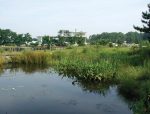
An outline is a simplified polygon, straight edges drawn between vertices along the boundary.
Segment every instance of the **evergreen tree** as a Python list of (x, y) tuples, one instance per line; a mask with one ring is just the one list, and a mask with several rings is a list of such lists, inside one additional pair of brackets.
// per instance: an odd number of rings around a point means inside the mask
[(150, 4), (148, 4), (148, 11), (144, 12), (142, 12), (142, 18), (141, 22), (143, 23), (143, 27), (134, 26), (134, 29), (139, 30), (137, 31), (143, 32), (147, 34), (148, 34), (148, 39), (150, 43)]

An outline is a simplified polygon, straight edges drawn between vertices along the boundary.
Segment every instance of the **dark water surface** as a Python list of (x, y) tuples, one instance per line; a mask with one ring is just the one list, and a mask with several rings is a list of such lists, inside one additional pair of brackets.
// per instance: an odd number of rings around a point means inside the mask
[(33, 72), (31, 71), (33, 70), (28, 71), (26, 67), (26, 70), (18, 69), (5, 69), (2, 74), (1, 72), (0, 79), (0, 114), (132, 114), (132, 112), (129, 108), (128, 105), (118, 93), (117, 91), (117, 87), (115, 86), (100, 85), (96, 86), (93, 84), (89, 84), (85, 82), (72, 82), (75, 80), (65, 77), (63, 78), (56, 73), (50, 70), (37, 70)]

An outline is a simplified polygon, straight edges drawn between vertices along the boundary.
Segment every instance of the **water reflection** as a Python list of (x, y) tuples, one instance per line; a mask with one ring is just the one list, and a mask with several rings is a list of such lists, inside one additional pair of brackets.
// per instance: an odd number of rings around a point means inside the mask
[(109, 84), (99, 83), (95, 83), (82, 80), (75, 80), (77, 81), (73, 81), (72, 84), (75, 85), (80, 86), (78, 87), (82, 88), (83, 91), (86, 92), (98, 94), (105, 96), (110, 88), (110, 86), (113, 86)]
[(0, 75), (4, 73), (4, 69), (1, 69), (0, 67)]
[(83, 79), (79, 77), (75, 77), (74, 75), (76, 75), (72, 73), (74, 72), (70, 72), (64, 71), (65, 72), (60, 71), (57, 69), (56, 69), (59, 74), (59, 76), (63, 77), (61, 78), (66, 77), (72, 79), (73, 81), (72, 80), (72, 85), (77, 86), (79, 86), (82, 90), (82, 91), (86, 92), (93, 93), (105, 96), (108, 92), (108, 90), (111, 88), (109, 87), (115, 85), (112, 83), (101, 83), (98, 81), (94, 81), (94, 82)]
[(89, 82), (74, 78), (65, 77), (62, 75), (60, 75), (47, 67), (40, 66), (19, 66), (15, 65), (13, 66), (7, 66), (0, 78), (0, 114), (14, 114), (101, 114), (99, 113), (106, 114), (132, 114), (128, 106), (118, 95), (117, 91), (117, 87), (110, 84), (94, 83)]
[(12, 72), (15, 72), (22, 71), (27, 74), (31, 74), (37, 72), (47, 72), (47, 71), (49, 68), (49, 66), (45, 65), (25, 65), (11, 64), (7, 64), (5, 67), (5, 69), (9, 69), (11, 73)]
[(127, 81), (123, 83), (123, 84), (119, 86), (118, 91), (119, 95), (123, 96), (124, 102), (125, 100), (128, 104), (130, 109), (136, 114), (150, 114), (150, 80), (144, 81), (134, 80), (130, 80), (132, 81)]

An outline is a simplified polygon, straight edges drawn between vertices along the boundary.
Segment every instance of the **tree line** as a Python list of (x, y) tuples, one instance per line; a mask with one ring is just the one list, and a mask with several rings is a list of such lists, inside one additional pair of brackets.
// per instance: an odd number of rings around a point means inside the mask
[[(89, 37), (88, 42), (91, 44), (96, 44), (105, 45), (109, 43), (110, 42), (112, 42), (120, 44), (124, 42), (125, 41), (127, 41), (127, 43), (138, 43), (143, 40), (145, 40), (147, 39), (149, 35), (145, 33), (146, 34), (135, 32), (129, 32), (125, 34), (120, 32), (114, 32), (110, 33), (104, 32), (100, 34), (94, 34)], [(23, 34), (17, 34), (16, 32), (12, 31), (9, 29), (0, 29), (0, 45), (15, 45), (19, 46), (25, 44), (34, 40), (29, 33)], [(61, 37), (59, 36), (54, 38), (54, 37), (47, 36), (43, 36), (43, 38), (42, 45), (46, 45), (51, 46), (49, 45), (63, 46), (68, 45), (65, 43), (69, 43), (71, 45), (76, 43), (80, 45), (84, 45), (85, 41), (85, 37)], [(38, 44), (37, 42), (36, 47)]]
[[(0, 45), (4, 45), (8, 46), (13, 45), (19, 46), (24, 44), (28, 44), (28, 43), (33, 41), (37, 41), (37, 39), (36, 38), (32, 38), (32, 37), (29, 33), (23, 34), (18, 34), (15, 32), (9, 29), (0, 29)], [(47, 36), (43, 36), (42, 39), (43, 39), (42, 41), (42, 45), (46, 45), (51, 46), (49, 45), (63, 46), (68, 45), (65, 43), (69, 43), (71, 45), (75, 43), (78, 43), (79, 45), (83, 45), (85, 40), (85, 38), (83, 37), (70, 37), (72, 36), (67, 37), (63, 37), (59, 36), (53, 37), (46, 35)], [(33, 46), (37, 46), (38, 45), (38, 41), (37, 43), (33, 44), (35, 43), (29, 43)]]
[(30, 34), (29, 33), (23, 34), (17, 34), (16, 32), (12, 31), (9, 29), (0, 29), (0, 45), (15, 45), (19, 46), (23, 44), (27, 44), (25, 43), (28, 42), (32, 41), (32, 38)]
[(63, 46), (72, 45), (76, 43), (79, 45), (84, 45), (85, 41), (85, 37), (74, 37), (76, 36), (70, 37), (72, 36), (64, 37), (58, 36), (56, 37), (44, 36), (43, 35), (42, 40), (43, 38), (42, 45), (46, 45), (51, 46), (49, 45)]
[(89, 38), (89, 42), (92, 44), (96, 44), (105, 45), (109, 43), (110, 42), (121, 44), (125, 41), (128, 43), (139, 43), (144, 40), (148, 40), (148, 36), (147, 38), (148, 35), (146, 34), (135, 32), (129, 32), (125, 34), (121, 32), (114, 32), (110, 33), (104, 32), (100, 34), (95, 34), (90, 36)]

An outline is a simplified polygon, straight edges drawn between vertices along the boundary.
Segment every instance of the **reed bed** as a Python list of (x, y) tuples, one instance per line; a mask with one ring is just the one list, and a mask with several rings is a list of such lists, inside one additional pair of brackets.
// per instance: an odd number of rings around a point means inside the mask
[(29, 52), (25, 52), (11, 56), (11, 63), (23, 64), (30, 65), (48, 65), (50, 56), (50, 53), (45, 52), (41, 51), (27, 51)]

